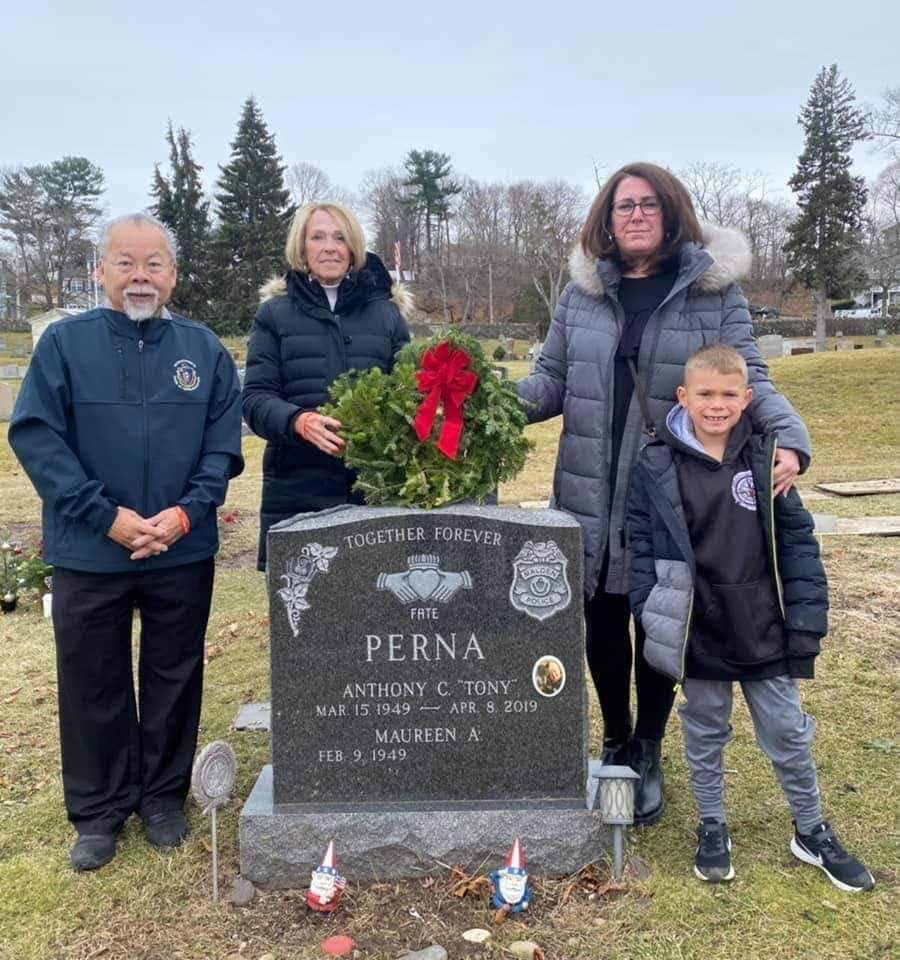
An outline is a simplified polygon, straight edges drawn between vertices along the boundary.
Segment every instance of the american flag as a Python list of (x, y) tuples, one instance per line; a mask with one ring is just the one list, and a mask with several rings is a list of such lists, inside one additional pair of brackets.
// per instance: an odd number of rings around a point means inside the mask
[(397, 273), (397, 279), (399, 282), (402, 278), (402, 267), (401, 244), (399, 229), (397, 229), (393, 248), (394, 265)]

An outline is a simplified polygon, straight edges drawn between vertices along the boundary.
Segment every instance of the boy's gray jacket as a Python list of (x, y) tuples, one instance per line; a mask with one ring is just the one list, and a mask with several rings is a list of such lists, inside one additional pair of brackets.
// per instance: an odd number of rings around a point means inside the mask
[[(528, 411), (531, 422), (564, 416), (553, 484), (553, 505), (571, 513), (582, 525), (585, 557), (584, 590), (588, 598), (596, 591), (608, 539), (610, 562), (604, 590), (625, 594), (627, 564), (624, 516), (630, 476), (640, 445), (643, 423), (637, 395), (632, 396), (620, 452), (614, 502), (609, 504), (615, 354), (625, 319), (618, 297), (620, 270), (615, 262), (590, 260), (577, 244), (569, 261), (571, 280), (563, 292), (534, 373), (518, 384), (519, 395), (535, 405)], [(734, 346), (747, 361), (754, 399), (748, 411), (756, 432), (779, 434), (781, 446), (798, 452), (804, 470), (811, 455), (810, 438), (801, 418), (772, 384), (753, 337), (748, 305), (736, 281), (750, 266), (750, 248), (740, 232), (704, 224), (704, 244), (687, 243), (681, 248), (679, 270), (669, 294), (649, 319), (641, 343), (637, 366), (653, 420), (660, 423), (672, 405), (688, 357), (702, 345), (719, 342)]]
[[(681, 683), (693, 605), (696, 571), (673, 449), (661, 439), (645, 446), (635, 466), (627, 513), (631, 556), (628, 589), (631, 608), (645, 630), (644, 657), (653, 668)], [(785, 628), (788, 662), (809, 660), (819, 653), (819, 638), (827, 633), (827, 584), (811, 519), (794, 487), (784, 496), (772, 497), (772, 470), (776, 437), (753, 435), (748, 442), (757, 506)]]

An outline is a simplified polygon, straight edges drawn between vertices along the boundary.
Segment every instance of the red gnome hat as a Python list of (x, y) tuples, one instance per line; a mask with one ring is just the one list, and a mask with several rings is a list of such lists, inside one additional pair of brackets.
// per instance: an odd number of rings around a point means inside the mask
[(337, 907), (346, 884), (346, 880), (337, 871), (334, 841), (330, 840), (321, 864), (312, 872), (311, 885), (307, 895), (307, 903), (310, 908), (318, 912), (327, 913), (333, 912)]
[(525, 858), (524, 851), (519, 838), (516, 838), (512, 847), (507, 857), (506, 866), (509, 868), (519, 869), (524, 871), (525, 867)]
[(335, 869), (337, 865), (335, 861), (334, 840), (330, 840), (321, 865), (322, 866)]

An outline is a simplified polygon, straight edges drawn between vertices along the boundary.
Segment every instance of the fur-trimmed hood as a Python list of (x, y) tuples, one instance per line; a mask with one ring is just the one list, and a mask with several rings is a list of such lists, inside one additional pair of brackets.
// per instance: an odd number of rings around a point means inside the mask
[[(407, 322), (411, 321), (416, 313), (414, 295), (405, 284), (394, 282), (384, 286), (389, 290), (390, 298), (395, 304)], [(259, 288), (260, 303), (288, 294), (286, 274), (272, 277)], [(373, 267), (379, 276), (389, 276), (378, 258), (373, 253), (368, 253), (366, 269)]]
[[(695, 287), (704, 292), (719, 292), (745, 275), (750, 270), (752, 255), (750, 245), (743, 233), (737, 230), (702, 221), (701, 226), (703, 241), (702, 245), (689, 244), (688, 247), (698, 251), (703, 249), (714, 261), (695, 282)], [(599, 297), (604, 294), (604, 285), (597, 269), (597, 261), (589, 257), (578, 242), (573, 248), (569, 258), (569, 271), (573, 281), (587, 293)]]

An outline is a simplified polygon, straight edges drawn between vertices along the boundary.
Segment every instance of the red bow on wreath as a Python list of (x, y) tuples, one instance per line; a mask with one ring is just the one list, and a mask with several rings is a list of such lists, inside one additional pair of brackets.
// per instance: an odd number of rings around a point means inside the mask
[(438, 450), (449, 458), (456, 460), (464, 425), (462, 413), (465, 400), (473, 393), (479, 382), (478, 374), (466, 369), (470, 362), (470, 356), (462, 349), (454, 350), (450, 342), (444, 340), (436, 347), (426, 351), (422, 360), (423, 369), (415, 373), (418, 390), (427, 395), (420, 405), (413, 421), (413, 426), (420, 441), (424, 441), (430, 437), (439, 407), (442, 403), (444, 417), (438, 442)]

